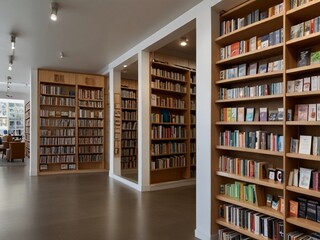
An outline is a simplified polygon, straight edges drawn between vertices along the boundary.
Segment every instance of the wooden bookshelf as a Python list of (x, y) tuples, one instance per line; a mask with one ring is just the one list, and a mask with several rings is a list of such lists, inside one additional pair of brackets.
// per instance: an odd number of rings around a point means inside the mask
[[(195, 119), (196, 113), (195, 109), (196, 99), (196, 72), (187, 68), (154, 61), (150, 63), (151, 121), (150, 131), (151, 143), (150, 147), (151, 151), (150, 160), (150, 184), (160, 183), (188, 179), (195, 176), (196, 163), (195, 161), (196, 157), (195, 148), (196, 141)], [(192, 145), (193, 152), (190, 151)]]
[(62, 72), (49, 70), (38, 69), (39, 103), (38, 117), (39, 115), (38, 137), (39, 141), (38, 162), (38, 174), (42, 175), (66, 173), (93, 172), (105, 171), (106, 167), (105, 157), (104, 128), (104, 76)]
[[(292, 121), (287, 119), (287, 110), (291, 108), (293, 120), (295, 106), (299, 104), (319, 104), (320, 88), (293, 92), (287, 92), (288, 81), (320, 75), (320, 64), (316, 63), (298, 67), (299, 54), (300, 50), (309, 49), (314, 52), (319, 50), (320, 31), (291, 39), (291, 27), (319, 16), (320, 1), (316, 0), (308, 2), (290, 10), (290, 0), (276, 0), (265, 3), (261, 1), (250, 0), (234, 8), (215, 15), (220, 18), (221, 31), (213, 30), (213, 47), (212, 58), (214, 63), (212, 73), (214, 105), (212, 109), (212, 145), (215, 150), (212, 153), (212, 168), (216, 175), (212, 192), (212, 225), (214, 235), (222, 225), (255, 239), (263, 239), (260, 235), (227, 223), (223, 215), (219, 213), (221, 205), (225, 203), (255, 211), (279, 219), (283, 221), (283, 239), (290, 232), (298, 230), (305, 233), (320, 232), (320, 224), (307, 219), (289, 217), (289, 201), (301, 196), (307, 199), (320, 201), (320, 192), (310, 189), (306, 189), (288, 185), (289, 174), (293, 169), (306, 168), (319, 170), (320, 156), (308, 154), (290, 153), (290, 139), (298, 139), (302, 134), (316, 137), (320, 136), (319, 121)], [(236, 180), (249, 184), (253, 184), (276, 195), (283, 197), (285, 213), (283, 214), (263, 205), (259, 206), (247, 203), (228, 196), (221, 193), (221, 185), (232, 183)], [(236, 130), (243, 132), (265, 131), (270, 132), (283, 136), (283, 152), (278, 152), (258, 149), (233, 147), (221, 144), (225, 139), (221, 137), (220, 132), (224, 133), (229, 130), (229, 134)], [(223, 172), (219, 166), (221, 156), (253, 160), (259, 162), (267, 162), (273, 168), (283, 169), (284, 182), (280, 183), (273, 180), (242, 176), (228, 173), (234, 170)], [(240, 107), (260, 109), (266, 107), (270, 109), (283, 108), (283, 120), (274, 122), (252, 122), (226, 121), (220, 117), (221, 109)], [(261, 13), (271, 7), (282, 3), (283, 11), (232, 31), (233, 26), (232, 19), (238, 19), (237, 25), (241, 23), (241, 18), (246, 17), (257, 9)], [(258, 70), (261, 59), (269, 58), (268, 63), (272, 55), (283, 60), (282, 69), (277, 71), (248, 74), (248, 69), (251, 63), (256, 61)], [(277, 82), (282, 84), (282, 91), (274, 95), (268, 94), (254, 95), (250, 98), (248, 94), (237, 95), (236, 90)], [(264, 36), (261, 40), (261, 47), (248, 51), (241, 52), (237, 47), (237, 42), (245, 49), (243, 42), (255, 36), (258, 38)], [(271, 32), (281, 28), (283, 29), (283, 37), (281, 42), (270, 46)], [(238, 66), (238, 72), (240, 64), (246, 64), (247, 70), (244, 75), (224, 75), (227, 71)], [(231, 48), (232, 54), (225, 55)], [(220, 35), (227, 28), (226, 34)], [(232, 25), (226, 25), (229, 20)], [(259, 46), (259, 40), (255, 43)], [(228, 32), (230, 27), (232, 32)]]
[(25, 156), (29, 158), (30, 156), (30, 101), (25, 104)]

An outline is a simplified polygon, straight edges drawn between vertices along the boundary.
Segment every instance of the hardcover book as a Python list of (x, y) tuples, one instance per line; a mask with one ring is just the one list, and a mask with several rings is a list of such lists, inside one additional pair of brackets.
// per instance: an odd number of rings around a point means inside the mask
[(289, 202), (289, 210), (290, 208), (289, 213), (289, 215), (292, 217), (298, 217), (298, 202), (291, 200)]
[(298, 203), (298, 217), (302, 218), (306, 218), (307, 203), (307, 199), (306, 199), (302, 197), (298, 197), (297, 199)]
[(317, 221), (317, 210), (318, 202), (310, 200), (308, 200), (307, 205), (307, 209), (306, 218), (313, 221)]
[(309, 108), (308, 104), (299, 104), (298, 107), (298, 121), (307, 121), (308, 119), (308, 108)]
[(303, 88), (303, 79), (298, 79), (294, 81), (294, 92), (302, 92)]
[(253, 63), (252, 62), (249, 66), (249, 75), (253, 75), (257, 74), (257, 62)]
[(308, 121), (316, 121), (317, 115), (316, 116), (317, 112), (317, 104), (309, 104), (308, 117)]
[(267, 62), (263, 61), (261, 62), (259, 62), (259, 73), (266, 73), (267, 71)]
[(238, 120), (239, 122), (243, 122), (244, 121), (244, 117), (245, 109), (244, 107), (239, 107), (238, 110)]
[(311, 64), (319, 64), (320, 62), (320, 51), (316, 51), (318, 52), (312, 52), (311, 55)]
[(306, 189), (309, 189), (310, 188), (310, 184), (312, 175), (312, 171), (314, 171), (312, 169), (304, 168), (300, 167), (300, 169), (299, 174), (300, 172), (299, 181), (299, 187)]
[(276, 110), (269, 110), (269, 115), (268, 120), (271, 121), (277, 121), (278, 120), (277, 113), (278, 115), (278, 111)]
[(293, 93), (295, 90), (295, 81), (293, 80), (289, 81), (287, 83), (287, 93)]
[(310, 65), (310, 49), (308, 49), (300, 51), (298, 58), (297, 67), (307, 66)]
[(299, 146), (299, 154), (306, 154), (310, 155), (311, 149), (312, 136), (304, 135), (300, 135)]
[(305, 77), (303, 81), (303, 91), (305, 92), (306, 91), (310, 91), (311, 79), (310, 77)]
[(239, 65), (239, 75), (238, 73), (239, 77), (247, 76), (246, 75), (246, 71), (247, 67), (246, 64), (243, 64)]
[(267, 114), (267, 108), (265, 107), (261, 108), (260, 109), (260, 121), (265, 121), (269, 120), (267, 119), (268, 115), (267, 116), (268, 112)]
[(246, 121), (248, 122), (252, 122), (254, 118), (254, 108), (247, 108), (246, 111)]

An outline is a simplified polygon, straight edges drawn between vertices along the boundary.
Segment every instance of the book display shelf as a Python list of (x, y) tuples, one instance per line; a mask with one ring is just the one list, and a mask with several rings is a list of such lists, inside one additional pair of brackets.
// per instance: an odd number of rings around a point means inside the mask
[(104, 171), (106, 163), (104, 157), (105, 146), (104, 141), (104, 76), (60, 72), (38, 69), (39, 91), (39, 132), (38, 171), (39, 175), (62, 173), (70, 173), (100, 171)]
[(250, 0), (226, 12), (220, 13), (220, 30), (213, 30), (213, 69), (212, 73), (214, 104), (212, 117), (213, 121), (213, 142), (214, 148), (212, 161), (214, 172), (213, 205), (216, 209), (212, 211), (213, 232), (218, 233), (218, 239), (234, 234), (255, 239), (294, 239), (289, 237), (308, 235), (319, 238), (320, 226), (320, 194), (319, 190), (320, 150), (320, 102), (319, 98), (320, 70), (319, 32), (320, 28), (320, 1), (298, 1), (284, 0), (264, 1)]
[(29, 158), (30, 156), (30, 102), (27, 102), (25, 105), (25, 156)]
[(150, 180), (151, 184), (188, 179), (195, 176), (195, 117), (196, 113), (195, 108), (196, 93), (195, 76), (195, 71), (190, 69), (154, 60), (152, 60), (150, 69), (151, 73), (150, 81), (151, 95), (151, 120), (150, 135), (151, 133)]
[(137, 165), (138, 147), (137, 149), (138, 141), (137, 143), (138, 137), (137, 127), (138, 121), (137, 117), (138, 115), (137, 111), (138, 103), (137, 99), (138, 95), (137, 88), (138, 80), (133, 80), (121, 79), (121, 117), (122, 121), (121, 136), (121, 170), (123, 175), (126, 171), (133, 170), (137, 170)]

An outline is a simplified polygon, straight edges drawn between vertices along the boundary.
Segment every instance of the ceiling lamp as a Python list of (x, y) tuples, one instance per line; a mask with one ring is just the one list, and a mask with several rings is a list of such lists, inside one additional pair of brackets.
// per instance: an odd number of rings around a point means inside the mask
[(13, 55), (10, 55), (9, 58), (9, 65), (8, 70), (11, 71), (12, 71), (13, 63)]
[(56, 21), (57, 20), (58, 4), (54, 2), (52, 2), (51, 5), (51, 13), (50, 18), (52, 21)]
[(14, 34), (11, 34), (11, 49), (14, 50), (15, 49), (15, 45), (16, 37)]
[(180, 46), (183, 46), (181, 47), (187, 46), (188, 42), (188, 39), (186, 37), (182, 37), (184, 38), (181, 38), (180, 42)]

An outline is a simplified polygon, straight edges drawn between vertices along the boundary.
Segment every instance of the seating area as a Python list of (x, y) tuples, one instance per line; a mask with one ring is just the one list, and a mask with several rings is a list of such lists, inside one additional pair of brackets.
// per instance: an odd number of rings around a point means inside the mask
[(2, 158), (4, 159), (4, 158), (11, 162), (16, 159), (21, 159), (23, 163), (24, 162), (25, 154), (25, 143), (20, 141), (13, 141), (13, 140), (12, 136), (8, 135), (9, 136), (3, 136), (2, 139), (2, 145), (0, 145), (0, 154), (2, 154)]

